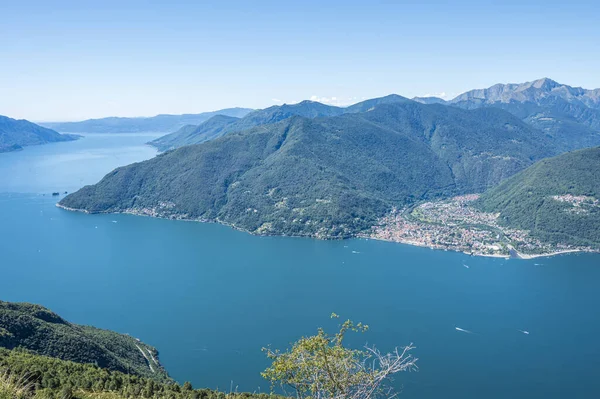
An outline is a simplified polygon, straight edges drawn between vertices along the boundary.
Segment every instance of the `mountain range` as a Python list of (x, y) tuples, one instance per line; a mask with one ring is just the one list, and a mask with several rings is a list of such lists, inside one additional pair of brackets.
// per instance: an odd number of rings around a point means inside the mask
[(38, 125), (25, 120), (17, 120), (4, 116), (0, 116), (0, 153), (19, 150), (26, 146), (37, 145), (55, 142), (76, 140), (79, 136), (71, 135), (64, 135), (50, 129), (42, 127)]
[(310, 118), (339, 116), (345, 113), (354, 113), (367, 110), (377, 104), (397, 102), (407, 100), (400, 96), (392, 95), (386, 97), (370, 100), (345, 108), (326, 105), (321, 103), (307, 100), (296, 104), (285, 104), (281, 106), (274, 106), (252, 112), (241, 118), (234, 119), (218, 115), (197, 126), (186, 126), (173, 133), (159, 138), (149, 143), (162, 151), (180, 147), (186, 145), (197, 144), (220, 137), (226, 134), (245, 130), (262, 125), (275, 123), (294, 116), (300, 116)]
[(590, 108), (600, 109), (600, 89), (595, 89), (591, 90), (565, 85), (548, 78), (544, 78), (533, 81), (517, 84), (497, 84), (485, 89), (477, 89), (466, 92), (453, 99), (450, 103), (460, 103), (465, 101), (478, 102), (484, 104), (488, 104), (518, 102), (542, 103), (549, 98), (559, 98), (570, 103), (586, 106)]
[(91, 119), (78, 122), (50, 122), (42, 123), (43, 126), (62, 132), (69, 133), (124, 133), (147, 132), (162, 132), (167, 133), (178, 129), (186, 125), (197, 125), (216, 115), (222, 115), (236, 117), (242, 117), (253, 110), (245, 108), (229, 108), (216, 111), (196, 114), (171, 115), (165, 114), (152, 117), (110, 117), (98, 119)]
[[(449, 102), (434, 98), (409, 99), (394, 95), (369, 100), (344, 108), (307, 101), (254, 111), (241, 118), (217, 115), (197, 126), (188, 126), (151, 143), (165, 152), (154, 159), (117, 169), (93, 186), (87, 186), (63, 199), (58, 206), (92, 213), (121, 212), (170, 218), (221, 222), (252, 233), (339, 238), (355, 236), (366, 231), (391, 210), (409, 206), (420, 201), (491, 190), (501, 182), (523, 170), (540, 160), (576, 149), (600, 145), (596, 91), (573, 88), (546, 79), (518, 85), (499, 85), (466, 93)], [(501, 202), (491, 200), (494, 194), (484, 194), (481, 204), (488, 210), (502, 211)], [(505, 223), (514, 223), (514, 215), (503, 219)], [(530, 215), (533, 209), (523, 209), (524, 214)], [(556, 189), (556, 195), (567, 195)]]
[[(416, 97), (412, 100), (424, 104), (442, 104), (467, 109), (487, 107), (501, 108), (513, 114), (532, 126), (544, 132), (564, 150), (571, 150), (600, 145), (600, 89), (590, 90), (563, 85), (549, 79), (541, 79), (536, 81), (520, 84), (499, 84), (486, 89), (473, 90), (462, 94), (450, 101), (435, 97)], [(369, 100), (344, 108), (308, 101), (290, 105), (276, 106), (252, 112), (238, 120), (218, 118), (212, 119), (195, 126), (186, 126), (179, 130), (148, 143), (163, 151), (180, 147), (184, 145), (198, 144), (232, 132), (239, 132), (255, 126), (276, 122), (294, 115), (303, 116), (311, 118), (367, 111), (375, 105), (388, 102), (400, 102), (409, 100), (396, 94), (385, 97)]]
[[(401, 207), (418, 200), (484, 190), (530, 165), (537, 160), (560, 152), (545, 135), (507, 112), (493, 108), (466, 110), (437, 104), (425, 105), (395, 95), (361, 103), (338, 115), (312, 118), (293, 116), (275, 123), (265, 124), (239, 132), (233, 132), (199, 145), (185, 146), (147, 161), (116, 169), (94, 186), (87, 186), (63, 199), (60, 206), (90, 212), (126, 212), (174, 218), (217, 221), (259, 234), (277, 234), (325, 237), (348, 237), (370, 228), (380, 216), (394, 207)], [(315, 116), (314, 103), (300, 103), (295, 106)]]

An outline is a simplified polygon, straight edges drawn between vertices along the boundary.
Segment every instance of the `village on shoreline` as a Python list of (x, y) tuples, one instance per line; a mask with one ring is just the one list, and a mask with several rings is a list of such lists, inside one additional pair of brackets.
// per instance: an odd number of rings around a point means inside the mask
[(499, 214), (482, 212), (473, 206), (480, 194), (468, 194), (444, 200), (425, 202), (413, 207), (401, 209), (394, 209), (387, 215), (379, 220), (379, 224), (370, 233), (363, 236), (367, 238), (382, 240), (436, 249), (456, 251), (475, 256), (528, 259), (577, 252), (590, 252), (591, 248), (560, 244), (556, 245), (545, 243), (530, 235), (528, 231), (508, 228), (499, 223)]

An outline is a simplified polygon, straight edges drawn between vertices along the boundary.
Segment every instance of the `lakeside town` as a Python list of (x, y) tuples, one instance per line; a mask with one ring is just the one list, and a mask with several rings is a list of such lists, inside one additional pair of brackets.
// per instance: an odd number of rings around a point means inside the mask
[[(411, 208), (395, 209), (389, 214), (379, 220), (379, 224), (374, 226), (369, 238), (384, 240), (438, 249), (458, 251), (473, 255), (484, 256), (527, 258), (542, 256), (549, 256), (568, 252), (589, 251), (589, 248), (569, 245), (553, 245), (541, 242), (524, 230), (508, 228), (499, 224), (499, 214), (482, 212), (474, 207), (473, 203), (480, 197), (478, 193), (454, 197), (446, 200), (426, 202)], [(581, 207), (585, 205), (598, 206), (592, 199), (572, 196), (562, 196), (554, 200), (577, 204)]]

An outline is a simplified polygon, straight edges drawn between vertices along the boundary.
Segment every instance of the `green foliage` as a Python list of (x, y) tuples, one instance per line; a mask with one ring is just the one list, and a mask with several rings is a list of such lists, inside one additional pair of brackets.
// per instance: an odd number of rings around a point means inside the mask
[(390, 209), (417, 201), (482, 190), (528, 166), (534, 160), (553, 154), (554, 150), (541, 133), (530, 128), (514, 116), (500, 110), (467, 111), (441, 105), (424, 105), (404, 99), (399, 102), (377, 105), (362, 113), (348, 113), (340, 116), (311, 119), (295, 116), (274, 124), (267, 124), (197, 145), (179, 148), (147, 161), (116, 169), (95, 186), (87, 186), (63, 199), (60, 204), (66, 207), (91, 212), (131, 212), (156, 216), (221, 222), (258, 234), (271, 234), (333, 238), (349, 237), (369, 229)]
[[(301, 398), (312, 398), (365, 399), (384, 394), (389, 398), (392, 392), (385, 389), (383, 384), (393, 373), (414, 369), (416, 360), (410, 356), (388, 354), (384, 356), (373, 350), (355, 350), (344, 346), (344, 338), (349, 331), (363, 333), (368, 330), (368, 326), (348, 320), (341, 324), (339, 332), (330, 336), (321, 327), (316, 335), (302, 338), (292, 345), (291, 349), (286, 352), (274, 351), (268, 348), (263, 349), (272, 363), (261, 375), (271, 382), (273, 388), (280, 384), (284, 389), (291, 388), (294, 392), (294, 396)], [(338, 318), (337, 314), (332, 314), (332, 318)], [(390, 362), (386, 361), (395, 358)]]
[(18, 150), (25, 146), (42, 144), (54, 142), (75, 140), (79, 136), (69, 135), (62, 135), (55, 131), (45, 128), (24, 120), (17, 120), (0, 115), (0, 153), (5, 152)]
[(6, 378), (0, 378), (0, 399), (118, 399), (137, 398), (160, 399), (259, 399), (277, 398), (275, 396), (264, 394), (234, 393), (228, 394), (207, 389), (192, 389), (191, 384), (187, 383), (183, 388), (175, 383), (161, 382), (152, 379), (105, 369), (93, 365), (76, 363), (14, 350), (10, 351), (0, 348), (0, 370), (4, 370)]
[[(77, 362), (95, 364), (104, 368), (150, 377), (160, 381), (171, 381), (162, 367), (152, 359), (159, 359), (156, 349), (136, 340), (132, 337), (105, 330), (72, 324), (66, 321), (56, 314), (45, 308), (38, 305), (22, 303), (11, 303), (0, 301), (0, 347), (11, 349), (16, 348), (22, 348), (37, 354), (44, 355)], [(148, 359), (140, 351), (144, 350)]]
[(593, 148), (568, 153), (549, 159), (542, 160), (482, 195), (478, 206), (486, 212), (500, 212), (500, 220), (504, 225), (527, 230), (543, 241), (556, 244), (560, 243), (600, 248), (600, 208), (593, 206), (578, 209), (568, 203), (556, 201), (553, 196), (562, 195), (587, 196), (600, 199), (600, 148)]

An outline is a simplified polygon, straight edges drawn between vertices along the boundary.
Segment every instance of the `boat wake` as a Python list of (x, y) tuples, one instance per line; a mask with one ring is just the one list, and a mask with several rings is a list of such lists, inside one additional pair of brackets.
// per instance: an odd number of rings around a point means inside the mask
[(475, 334), (472, 331), (460, 328), (461, 327), (455, 327), (455, 330), (469, 334)]

